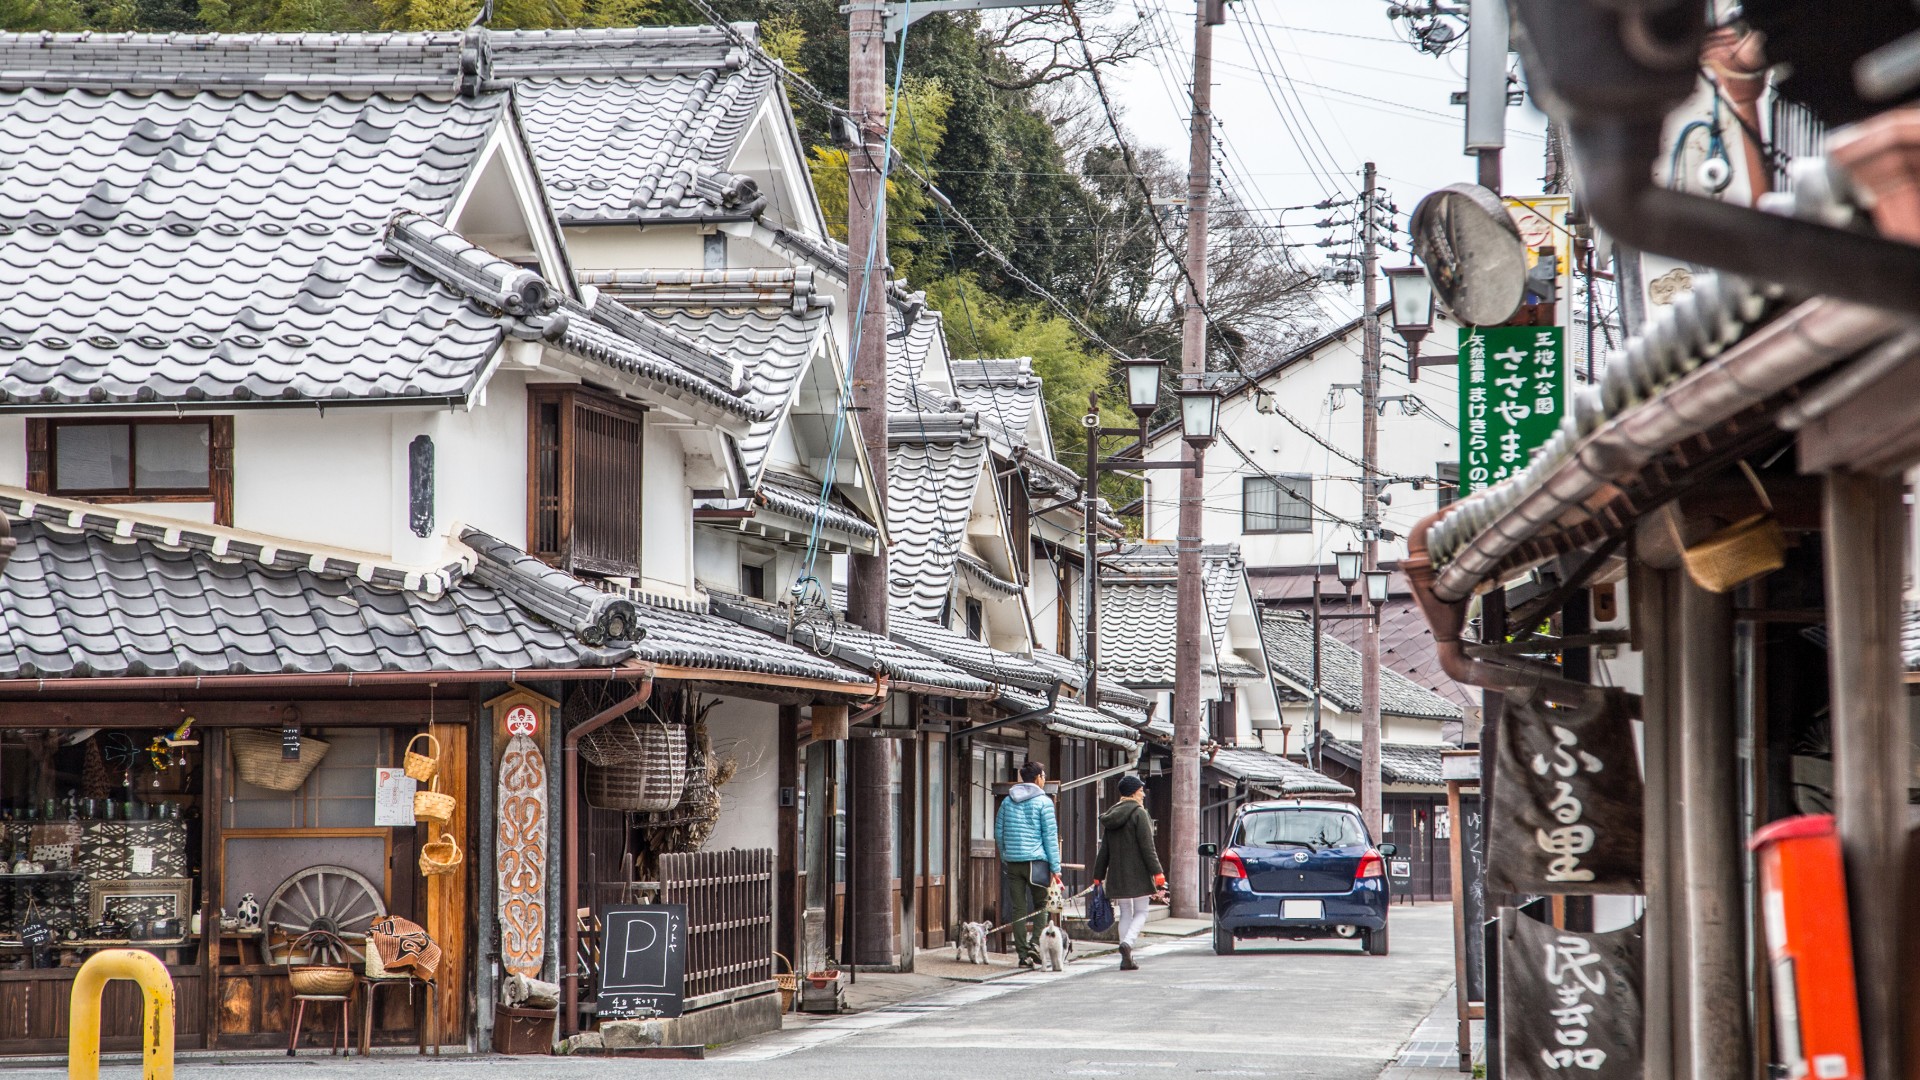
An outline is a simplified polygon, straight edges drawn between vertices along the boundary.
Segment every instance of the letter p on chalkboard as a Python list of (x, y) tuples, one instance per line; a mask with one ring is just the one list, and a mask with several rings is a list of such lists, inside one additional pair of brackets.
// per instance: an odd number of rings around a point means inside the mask
[(612, 906), (602, 911), (602, 970), (597, 996), (598, 1015), (603, 1018), (625, 1018), (647, 1016), (673, 1017), (681, 1015), (684, 996), (686, 945), (686, 907), (678, 904)]

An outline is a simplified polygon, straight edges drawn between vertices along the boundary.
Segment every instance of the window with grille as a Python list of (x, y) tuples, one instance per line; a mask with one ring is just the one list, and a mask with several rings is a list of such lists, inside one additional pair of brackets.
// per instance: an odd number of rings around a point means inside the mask
[(1303, 476), (1251, 476), (1243, 478), (1243, 533), (1293, 533), (1310, 532), (1312, 527), (1312, 480)]
[(529, 544), (534, 555), (567, 571), (621, 576), (640, 574), (643, 412), (639, 408), (582, 387), (552, 388), (530, 387), (529, 445)]
[(30, 419), (27, 423), (27, 487), (35, 491), (106, 503), (147, 502), (213, 502), (215, 523), (232, 525), (233, 443), (232, 416), (197, 418)]

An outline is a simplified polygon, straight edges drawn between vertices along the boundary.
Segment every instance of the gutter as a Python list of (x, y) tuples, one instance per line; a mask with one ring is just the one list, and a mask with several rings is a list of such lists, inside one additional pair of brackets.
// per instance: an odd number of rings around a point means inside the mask
[(579, 982), (583, 974), (578, 968), (579, 850), (579, 782), (578, 743), (581, 738), (645, 703), (654, 689), (654, 675), (649, 671), (643, 675), (641, 684), (637, 691), (565, 732), (562, 741), (563, 773), (563, 885), (564, 907), (561, 913), (563, 948), (559, 964), (564, 1002), (560, 1020), (562, 1034), (569, 1035), (577, 1033)]
[(1057, 681), (1050, 686), (1047, 696), (1046, 702), (1042, 707), (978, 725), (953, 733), (953, 738), (969, 738), (993, 730), (1047, 717), (1052, 714), (1057, 706), (1059, 695), (1064, 684)]
[(218, 413), (270, 409), (310, 409), (322, 412), (331, 409), (381, 407), (385, 408), (408, 407), (442, 409), (466, 408), (469, 404), (469, 397), (452, 395), (388, 395), (378, 397), (327, 399), (305, 398), (290, 399), (259, 397), (212, 399), (189, 401), (110, 401), (16, 400), (0, 402), (0, 413), (39, 413), (66, 415), (77, 413)]
[(651, 667), (639, 663), (610, 667), (550, 669), (492, 669), (477, 671), (451, 671), (122, 677), (107, 675), (90, 677), (20, 678), (0, 681), (0, 698), (59, 691), (89, 690), (105, 693), (158, 690), (218, 691), (290, 688), (350, 688), (368, 686), (495, 683), (526, 681), (541, 682), (609, 680), (651, 675)]

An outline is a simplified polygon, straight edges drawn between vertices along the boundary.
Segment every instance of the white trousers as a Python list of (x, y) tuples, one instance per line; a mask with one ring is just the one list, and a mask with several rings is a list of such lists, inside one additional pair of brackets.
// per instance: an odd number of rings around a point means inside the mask
[(1150, 897), (1145, 896), (1118, 898), (1111, 901), (1115, 907), (1116, 923), (1120, 943), (1130, 946), (1135, 946), (1148, 918)]

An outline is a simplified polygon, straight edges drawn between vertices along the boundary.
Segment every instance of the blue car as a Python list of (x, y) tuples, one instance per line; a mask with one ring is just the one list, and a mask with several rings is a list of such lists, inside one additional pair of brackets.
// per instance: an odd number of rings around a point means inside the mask
[(1199, 854), (1217, 860), (1213, 892), (1213, 946), (1216, 954), (1230, 955), (1239, 938), (1307, 939), (1317, 937), (1358, 938), (1367, 954), (1387, 956), (1389, 896), (1385, 859), (1396, 851), (1394, 844), (1374, 845), (1357, 808), (1344, 803), (1287, 801), (1250, 803), (1233, 820), (1227, 845), (1203, 844)]

